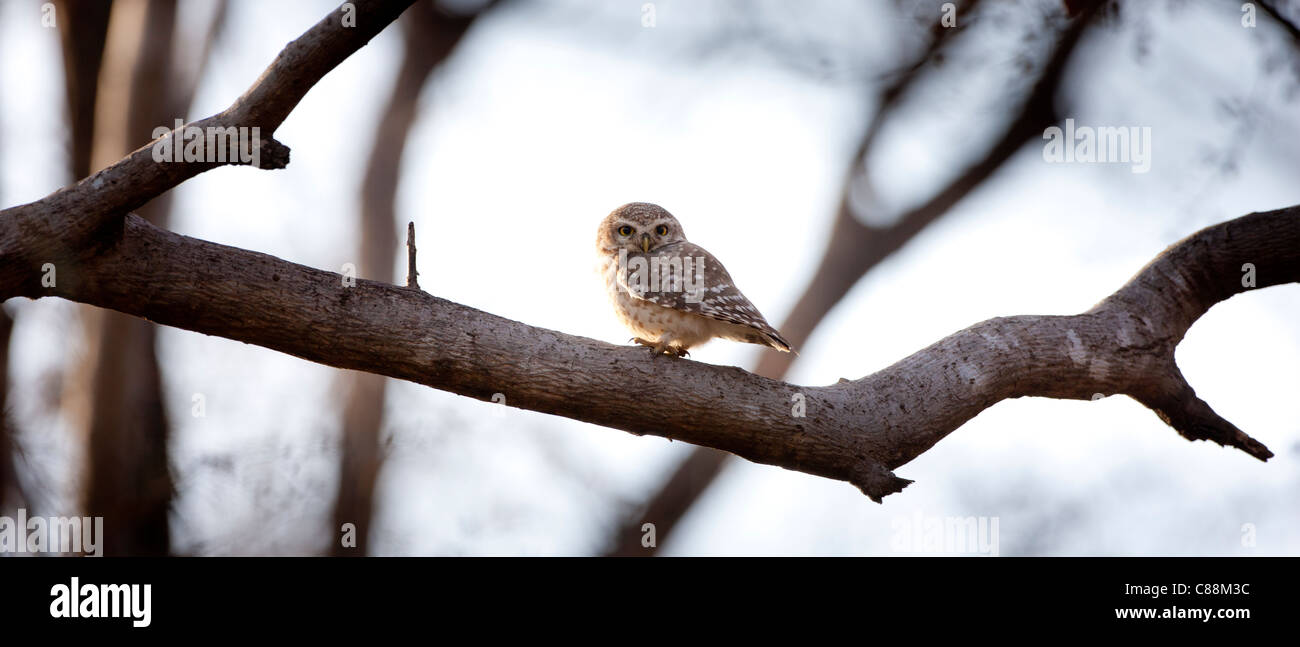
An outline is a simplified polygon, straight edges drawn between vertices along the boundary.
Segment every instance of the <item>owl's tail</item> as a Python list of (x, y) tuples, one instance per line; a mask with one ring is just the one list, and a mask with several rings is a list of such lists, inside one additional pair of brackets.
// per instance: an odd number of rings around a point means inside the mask
[(766, 345), (776, 350), (783, 352), (790, 352), (798, 355), (791, 346), (779, 333), (774, 330), (766, 330), (761, 333), (761, 338)]

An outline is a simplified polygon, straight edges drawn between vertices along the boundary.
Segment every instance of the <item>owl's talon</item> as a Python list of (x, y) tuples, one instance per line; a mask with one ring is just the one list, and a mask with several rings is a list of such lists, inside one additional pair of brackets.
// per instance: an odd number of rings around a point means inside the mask
[(684, 357), (690, 354), (683, 348), (676, 347), (666, 344), (661, 345), (656, 345), (654, 348), (655, 354), (660, 354), (674, 356), (679, 358)]
[(646, 347), (650, 349), (652, 355), (658, 355), (666, 353), (666, 346), (662, 346), (657, 342), (650, 341), (639, 337), (632, 337), (629, 341)]
[(687, 357), (689, 354), (685, 349), (671, 346), (670, 344), (651, 341), (637, 337), (632, 337), (629, 341), (646, 347), (650, 349), (652, 355), (672, 355), (678, 357)]

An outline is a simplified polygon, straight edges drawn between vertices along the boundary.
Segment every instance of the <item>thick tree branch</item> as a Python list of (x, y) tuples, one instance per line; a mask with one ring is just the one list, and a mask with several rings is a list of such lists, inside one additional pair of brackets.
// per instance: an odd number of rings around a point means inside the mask
[[(1266, 448), (1214, 415), (1174, 371), (1174, 350), (1190, 325), (1212, 305), (1244, 290), (1243, 265), (1251, 263), (1258, 287), (1300, 281), (1300, 206), (1246, 216), (1204, 229), (1165, 251), (1114, 294), (1083, 314), (1071, 316), (1016, 316), (988, 320), (954, 334), (873, 375), (824, 387), (796, 386), (731, 368), (666, 357), (523, 324), (402, 287), (362, 279), (347, 288), (339, 274), (302, 266), (267, 255), (184, 237), (129, 215), (117, 244), (81, 259), (80, 271), (54, 288), (32, 289), (25, 296), (57, 296), (145, 317), (162, 324), (251, 343), (324, 364), (385, 375), (484, 400), (503, 392), (511, 405), (641, 434), (650, 434), (721, 449), (754, 461), (853, 483), (876, 502), (909, 483), (889, 472), (918, 456), (981, 411), (1006, 398), (1030, 396), (1089, 399), (1096, 393), (1126, 393), (1152, 407), (1184, 436), (1236, 447), (1262, 460), (1272, 456)], [(798, 394), (805, 404), (806, 417), (793, 416), (791, 402)]]
[[(41, 264), (62, 260), (89, 244), (113, 240), (114, 235), (100, 236), (102, 229), (114, 234), (126, 213), (201, 172), (227, 164), (220, 162), (155, 162), (152, 141), (111, 166), (38, 201), (0, 211), (0, 299), (14, 293), (18, 283), (39, 283)], [(297, 39), (288, 44), (248, 91), (222, 113), (185, 125), (198, 128), (259, 127), (262, 168), (281, 168), (288, 163), (288, 148), (272, 138), (275, 131), (306, 94), (324, 75), (368, 42), (415, 0), (355, 0), (330, 13)]]

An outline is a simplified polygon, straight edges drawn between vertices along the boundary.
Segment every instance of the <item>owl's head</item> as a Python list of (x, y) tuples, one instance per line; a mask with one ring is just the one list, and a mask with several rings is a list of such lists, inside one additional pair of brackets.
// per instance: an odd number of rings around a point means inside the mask
[(614, 255), (624, 248), (629, 252), (652, 252), (667, 245), (686, 241), (685, 235), (677, 219), (660, 206), (651, 203), (633, 202), (619, 207), (609, 214), (600, 224), (597, 237), (597, 247), (600, 253)]

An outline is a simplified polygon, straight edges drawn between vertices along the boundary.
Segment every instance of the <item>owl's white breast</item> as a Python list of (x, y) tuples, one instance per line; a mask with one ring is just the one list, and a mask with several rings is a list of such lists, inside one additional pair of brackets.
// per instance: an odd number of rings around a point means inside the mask
[(672, 346), (687, 348), (701, 344), (718, 335), (717, 326), (722, 323), (703, 316), (659, 305), (633, 296), (617, 279), (618, 268), (617, 257), (605, 259), (602, 273), (610, 301), (617, 317), (636, 336), (651, 341), (657, 341), (666, 334), (672, 339)]

